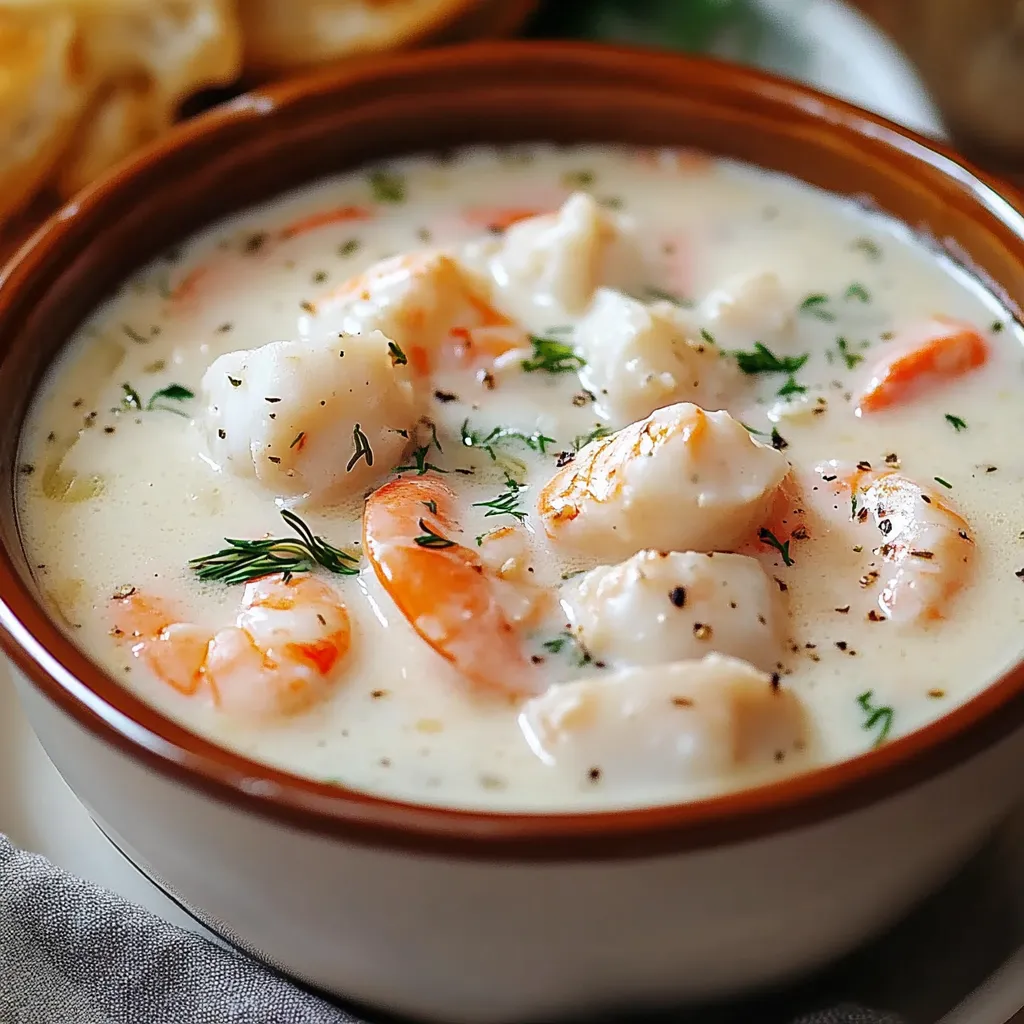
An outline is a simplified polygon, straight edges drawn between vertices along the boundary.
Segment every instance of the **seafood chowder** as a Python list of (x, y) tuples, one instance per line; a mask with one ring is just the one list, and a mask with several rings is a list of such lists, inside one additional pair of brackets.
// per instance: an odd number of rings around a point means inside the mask
[(143, 700), (226, 747), (300, 775), (407, 801), (495, 810), (581, 810), (685, 801), (747, 787), (855, 756), (921, 727), (976, 694), (1020, 655), (1024, 600), (1024, 366), (1019, 328), (988, 291), (897, 223), (789, 179), (688, 152), (534, 145), (413, 158), (332, 179), (223, 222), (142, 270), (84, 324), (40, 391), (23, 435), (19, 519), (40, 589), (75, 641)]

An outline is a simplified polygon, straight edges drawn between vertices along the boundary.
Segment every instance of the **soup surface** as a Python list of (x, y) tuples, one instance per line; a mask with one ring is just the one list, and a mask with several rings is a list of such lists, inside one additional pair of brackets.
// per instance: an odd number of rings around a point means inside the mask
[(305, 776), (407, 800), (462, 807), (548, 810), (627, 806), (698, 799), (854, 756), (930, 722), (980, 691), (1019, 654), (1024, 602), (1024, 410), (1020, 332), (990, 292), (888, 220), (787, 179), (690, 153), (613, 148), (531, 146), (415, 158), (337, 177), (225, 221), (143, 269), (85, 323), (41, 389), (24, 432), (19, 501), (23, 538), (40, 587), (79, 645), (147, 702), (226, 747)]

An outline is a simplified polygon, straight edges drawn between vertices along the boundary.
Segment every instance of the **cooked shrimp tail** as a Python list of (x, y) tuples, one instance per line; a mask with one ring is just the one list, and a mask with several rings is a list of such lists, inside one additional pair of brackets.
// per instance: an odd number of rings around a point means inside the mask
[(527, 694), (538, 689), (535, 671), (526, 659), (516, 627), (500, 601), (502, 587), (510, 586), (492, 575), (477, 552), (455, 541), (454, 494), (438, 477), (430, 474), (416, 477), (400, 477), (377, 490), (367, 499), (364, 516), (364, 550), (382, 585), (419, 636), (477, 686)]
[(338, 667), (349, 650), (351, 639), (348, 612), (333, 588), (315, 576), (274, 574), (247, 584), (236, 624), (214, 634), (188, 622), (181, 622), (168, 604), (154, 597), (136, 592), (112, 601), (115, 634), (132, 643), (132, 653), (159, 679), (187, 697), (205, 693), (214, 706), (233, 716), (266, 721), (303, 711), (329, 696), (338, 680)]

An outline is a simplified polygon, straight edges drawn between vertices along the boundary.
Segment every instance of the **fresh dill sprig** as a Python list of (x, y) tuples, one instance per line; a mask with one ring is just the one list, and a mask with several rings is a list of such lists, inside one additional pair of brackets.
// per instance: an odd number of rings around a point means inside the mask
[(873, 689), (864, 692), (857, 697), (858, 704), (864, 712), (866, 716), (861, 728), (870, 731), (880, 725), (881, 727), (874, 741), (874, 746), (878, 747), (884, 742), (890, 733), (894, 717), (894, 709), (890, 706), (873, 705)]
[(414, 542), (421, 547), (433, 549), (442, 549), (455, 546), (455, 542), (437, 533), (421, 518), (418, 524), (423, 533), (414, 538)]
[(829, 297), (823, 294), (814, 294), (806, 297), (800, 304), (799, 309), (801, 313), (809, 315), (826, 322), (835, 321), (836, 315), (828, 309)]
[(365, 459), (367, 467), (372, 467), (374, 460), (373, 452), (367, 437), (358, 423), (355, 423), (353, 432), (354, 452), (346, 467), (346, 472), (351, 472), (360, 459)]
[(759, 539), (764, 543), (776, 549), (782, 557), (784, 564), (788, 567), (793, 565), (794, 561), (790, 555), (790, 539), (784, 542), (780, 542), (773, 532), (766, 528), (760, 528), (758, 535)]
[(490, 517), (507, 514), (522, 522), (527, 518), (527, 513), (519, 508), (521, 499), (520, 494), (526, 488), (508, 474), (506, 480), (506, 490), (490, 501), (475, 502), (473, 507), (481, 507), (487, 509), (484, 517)]
[(863, 361), (864, 357), (862, 354), (851, 351), (847, 339), (841, 336), (837, 337), (836, 344), (839, 354), (848, 369), (853, 369)]
[(553, 654), (559, 654), (567, 647), (575, 651), (576, 667), (583, 667), (592, 662), (593, 658), (580, 639), (574, 634), (564, 630), (554, 638), (543, 643), (544, 649)]
[(463, 446), (484, 451), (505, 471), (507, 477), (522, 476), (525, 472), (525, 464), (507, 451), (509, 444), (517, 442), (540, 454), (547, 454), (547, 445), (556, 443), (555, 439), (538, 432), (530, 434), (507, 427), (495, 427), (488, 433), (469, 429), (469, 419), (465, 419), (460, 430)]
[(609, 436), (612, 432), (610, 428), (603, 426), (597, 426), (587, 434), (578, 435), (574, 438), (573, 445), (574, 451), (578, 452), (585, 446), (593, 441)]
[(252, 540), (225, 538), (228, 546), (212, 554), (191, 559), (187, 565), (201, 580), (222, 582), (228, 585), (247, 582), (275, 573), (283, 573), (287, 577), (300, 572), (310, 572), (317, 564), (337, 575), (357, 575), (359, 558), (331, 545), (322, 538), (313, 534), (305, 522), (289, 510), (282, 510), (281, 515), (285, 522), (297, 535), (297, 540), (289, 537)]
[(576, 371), (586, 365), (584, 360), (576, 351), (573, 346), (553, 338), (547, 338), (531, 335), (529, 339), (533, 350), (532, 357), (521, 361), (522, 369), (527, 372), (542, 371), (557, 374)]
[(437, 451), (443, 454), (443, 449), (438, 439), (435, 425), (430, 422), (431, 438), (426, 444), (419, 446), (412, 451), (411, 455), (413, 463), (396, 467), (395, 473), (414, 472), (418, 475), (423, 475), (428, 471), (432, 470), (439, 473), (447, 473), (448, 471), (428, 461), (428, 456), (431, 448), (436, 447)]
[(750, 375), (765, 373), (780, 373), (793, 374), (800, 370), (809, 358), (809, 353), (798, 356), (778, 356), (760, 341), (755, 343), (752, 351), (736, 351), (732, 352), (739, 368), (744, 373)]
[(164, 403), (169, 402), (180, 402), (193, 399), (195, 395), (191, 390), (177, 383), (172, 383), (154, 392), (147, 402), (143, 402), (137, 390), (129, 383), (125, 382), (121, 386), (123, 394), (121, 402), (121, 408), (126, 410), (149, 411), (167, 411), (187, 418), (188, 414), (180, 409)]

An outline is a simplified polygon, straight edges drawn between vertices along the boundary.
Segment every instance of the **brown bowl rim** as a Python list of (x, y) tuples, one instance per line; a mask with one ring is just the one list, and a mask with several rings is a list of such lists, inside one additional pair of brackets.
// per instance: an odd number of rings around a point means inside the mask
[[(0, 546), (0, 645), (40, 694), (85, 729), (142, 765), (239, 808), (307, 831), (362, 844), (452, 857), (512, 861), (592, 860), (646, 857), (743, 841), (827, 821), (927, 781), (996, 744), (1024, 724), (1024, 659), (966, 703), (921, 729), (854, 758), (766, 785), (693, 802), (628, 810), (541, 814), (469, 811), (397, 801), (302, 778), (247, 759), (186, 730), (138, 699), (85, 657), (52, 620), (20, 573), (7, 542)], [(977, 169), (949, 147), (835, 98), (768, 73), (706, 59), (590, 42), (484, 42), (396, 55), (371, 66), (323, 70), (296, 80), (264, 87), (182, 125), (66, 205), (35, 233), (0, 273), (0, 338), (4, 337), (12, 308), (49, 252), (59, 248), (70, 226), (124, 187), (125, 183), (195, 140), (213, 136), (246, 121), (256, 132), (263, 112), (277, 112), (311, 94), (329, 95), (354, 82), (371, 86), (398, 73), (430, 74), (455, 62), (466, 68), (498, 61), (558, 62), (620, 72), (639, 61), (669, 77), (716, 76), (749, 95), (769, 96), (783, 114), (787, 107), (813, 112), (823, 127), (849, 137), (883, 139), (892, 150), (891, 160), (944, 165), (947, 179), (955, 171), (972, 189), (1005, 204), (1015, 216), (1024, 206), (1014, 190)], [(17, 346), (5, 344), (0, 359), (7, 360)], [(1015, 247), (1024, 263), (1024, 242)], [(1006, 212), (999, 223), (1011, 229)]]

